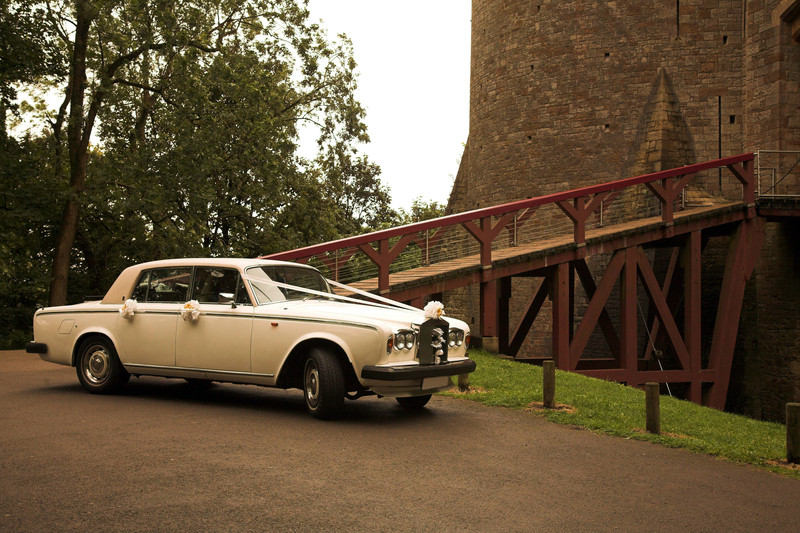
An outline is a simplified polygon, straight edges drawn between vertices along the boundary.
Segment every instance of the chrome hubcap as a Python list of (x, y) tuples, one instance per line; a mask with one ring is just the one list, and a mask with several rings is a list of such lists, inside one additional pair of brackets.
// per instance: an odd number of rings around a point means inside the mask
[(84, 375), (88, 381), (94, 384), (100, 384), (106, 380), (110, 371), (110, 354), (102, 347), (98, 346), (91, 349), (88, 357), (85, 358)]
[(319, 377), (318, 370), (312, 361), (308, 361), (306, 365), (305, 374), (305, 391), (307, 403), (312, 407), (316, 407), (319, 395)]

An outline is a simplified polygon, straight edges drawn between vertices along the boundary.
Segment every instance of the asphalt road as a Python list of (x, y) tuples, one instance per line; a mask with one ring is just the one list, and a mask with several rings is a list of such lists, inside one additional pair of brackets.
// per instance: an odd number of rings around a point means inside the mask
[(0, 531), (604, 531), (800, 531), (800, 481), (703, 456), (551, 424), (532, 414), (482, 406), (471, 402), (435, 397), (423, 413), (407, 413), (389, 399), (365, 398), (349, 403), (343, 419), (329, 423), (306, 416), (300, 391), (280, 391), (249, 386), (220, 385), (198, 390), (179, 380), (133, 378), (122, 396), (95, 396), (82, 391), (73, 369), (47, 363), (22, 352), (0, 352)]

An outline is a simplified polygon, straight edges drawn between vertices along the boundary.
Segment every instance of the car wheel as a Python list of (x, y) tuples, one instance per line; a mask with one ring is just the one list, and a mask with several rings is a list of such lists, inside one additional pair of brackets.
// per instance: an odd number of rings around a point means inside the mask
[(101, 337), (92, 337), (83, 342), (78, 354), (76, 368), (78, 378), (82, 386), (90, 393), (107, 394), (118, 392), (129, 381), (130, 375), (121, 364), (112, 343), (108, 339)]
[(313, 349), (309, 355), (304, 367), (303, 382), (303, 388), (306, 406), (309, 413), (316, 418), (325, 419), (334, 418), (340, 411), (344, 402), (345, 391), (343, 370), (337, 358), (329, 352), (321, 349)]
[(400, 397), (396, 398), (397, 402), (404, 408), (409, 409), (421, 409), (428, 403), (431, 398), (431, 393), (426, 395), (417, 396), (409, 397)]

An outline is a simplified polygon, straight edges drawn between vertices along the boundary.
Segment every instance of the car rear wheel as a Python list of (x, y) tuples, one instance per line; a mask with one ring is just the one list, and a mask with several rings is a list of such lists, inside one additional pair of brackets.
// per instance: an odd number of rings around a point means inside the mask
[(345, 392), (343, 370), (337, 358), (328, 351), (321, 349), (312, 349), (305, 363), (303, 377), (303, 388), (306, 406), (309, 413), (316, 418), (325, 419), (333, 418), (338, 415), (344, 402)]
[(108, 394), (117, 392), (129, 381), (130, 375), (121, 364), (112, 343), (104, 337), (91, 337), (83, 342), (79, 350), (76, 365), (76, 373), (81, 384), (89, 393)]
[(396, 398), (397, 402), (404, 408), (409, 409), (421, 409), (428, 403), (431, 398), (431, 393), (426, 395), (417, 396), (409, 397), (400, 397)]

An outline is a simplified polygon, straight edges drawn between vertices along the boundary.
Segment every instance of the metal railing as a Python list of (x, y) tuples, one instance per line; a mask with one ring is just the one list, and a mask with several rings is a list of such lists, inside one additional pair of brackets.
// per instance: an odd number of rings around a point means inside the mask
[(759, 150), (756, 155), (757, 196), (767, 198), (800, 198), (800, 151)]
[[(306, 262), (322, 269), (332, 279), (346, 283), (377, 277), (379, 292), (389, 291), (389, 274), (469, 257), (478, 258), (483, 268), (491, 268), (493, 250), (559, 240), (580, 246), (585, 244), (587, 231), (655, 217), (667, 226), (673, 224), (675, 213), (693, 207), (740, 200), (750, 208), (755, 202), (757, 181), (754, 170), (754, 153), (740, 155), (611, 182), (480, 209), (261, 257)], [(717, 180), (717, 173), (712, 171), (724, 168), (729, 170), (725, 197), (708, 194), (704, 185)], [(733, 198), (731, 194), (737, 186), (742, 191)]]

